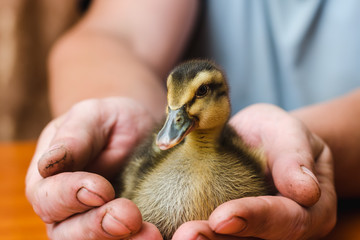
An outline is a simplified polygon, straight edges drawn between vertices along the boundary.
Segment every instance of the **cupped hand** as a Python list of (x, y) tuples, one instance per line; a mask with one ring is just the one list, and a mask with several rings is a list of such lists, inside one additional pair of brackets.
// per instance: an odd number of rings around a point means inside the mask
[(78, 103), (67, 113), (49, 123), (42, 133), (38, 141), (37, 147), (28, 171), (26, 179), (26, 194), (35, 211), (47, 225), (48, 234), (51, 239), (120, 239), (132, 237), (134, 239), (162, 239), (159, 231), (151, 224), (142, 222), (142, 217), (137, 207), (131, 201), (119, 198), (115, 199), (115, 192), (109, 180), (114, 177), (135, 145), (153, 125), (153, 121), (148, 112), (140, 105), (130, 99), (120, 98), (109, 98), (88, 100)]
[(268, 239), (317, 239), (329, 233), (336, 221), (336, 195), (334, 187), (332, 158), (330, 150), (320, 138), (308, 131), (306, 127), (298, 120), (286, 112), (272, 105), (258, 104), (249, 107), (239, 112), (231, 119), (230, 123), (242, 137), (245, 143), (251, 147), (260, 149), (266, 160), (266, 170), (269, 177), (271, 177), (278, 192), (277, 196), (266, 196), (245, 198), (229, 201), (216, 208), (207, 221), (194, 221), (183, 224), (174, 235), (174, 240), (187, 239), (212, 239), (216, 240), (231, 239), (251, 239), (255, 238)]

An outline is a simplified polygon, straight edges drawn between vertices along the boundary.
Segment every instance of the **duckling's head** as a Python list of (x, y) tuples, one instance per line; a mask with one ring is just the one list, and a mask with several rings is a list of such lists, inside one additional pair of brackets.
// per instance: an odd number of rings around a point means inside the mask
[(229, 91), (225, 77), (221, 69), (212, 62), (205, 60), (192, 60), (184, 63), (178, 66), (172, 71), (168, 77), (167, 82), (168, 93), (167, 98), (168, 102), (167, 111), (167, 118), (163, 127), (160, 131), (157, 137), (157, 145), (163, 150), (171, 148), (183, 140), (186, 135), (193, 131), (200, 130), (208, 130), (221, 129), (228, 120), (230, 113)]

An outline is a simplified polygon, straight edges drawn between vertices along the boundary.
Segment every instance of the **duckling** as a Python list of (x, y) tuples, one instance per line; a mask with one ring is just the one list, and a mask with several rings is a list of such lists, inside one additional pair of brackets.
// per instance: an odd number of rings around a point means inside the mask
[(164, 125), (157, 135), (154, 133), (135, 151), (122, 175), (122, 191), (119, 195), (133, 201), (138, 207), (142, 214), (144, 221), (150, 222), (156, 225), (162, 234), (164, 239), (171, 239), (173, 234), (182, 223), (193, 220), (206, 220), (214, 209), (221, 204), (230, 200), (250, 196), (256, 196), (268, 194), (269, 190), (264, 178), (263, 161), (259, 154), (245, 146), (241, 139), (227, 122), (230, 116), (229, 88), (223, 72), (216, 64), (206, 60), (191, 60), (176, 67), (167, 78), (168, 99), (167, 117)]

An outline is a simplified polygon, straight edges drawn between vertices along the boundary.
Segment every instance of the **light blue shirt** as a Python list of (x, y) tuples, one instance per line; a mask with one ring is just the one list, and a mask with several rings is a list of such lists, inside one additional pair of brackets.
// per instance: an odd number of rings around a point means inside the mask
[(273, 103), (287, 110), (293, 109), (306, 105), (328, 100), (348, 92), (360, 86), (360, 0), (207, 0), (205, 5), (203, 20), (197, 32), (199, 36), (194, 42), (198, 57), (205, 57), (215, 60), (226, 72), (231, 89), (233, 113), (250, 104), (261, 102)]

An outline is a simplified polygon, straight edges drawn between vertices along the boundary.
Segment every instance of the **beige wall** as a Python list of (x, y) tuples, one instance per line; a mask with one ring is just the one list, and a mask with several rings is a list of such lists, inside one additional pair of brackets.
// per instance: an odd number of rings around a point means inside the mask
[(80, 14), (77, 0), (0, 0), (0, 140), (15, 140), (36, 139), (42, 129), (50, 119), (47, 96), (46, 61), (49, 48), (60, 34), (66, 29), (74, 23)]

